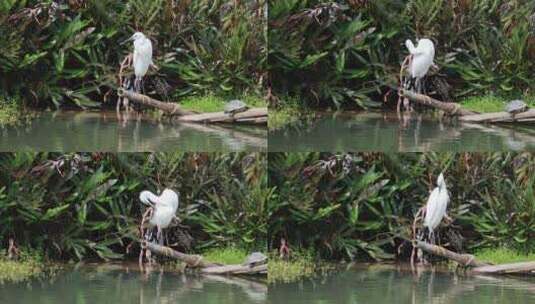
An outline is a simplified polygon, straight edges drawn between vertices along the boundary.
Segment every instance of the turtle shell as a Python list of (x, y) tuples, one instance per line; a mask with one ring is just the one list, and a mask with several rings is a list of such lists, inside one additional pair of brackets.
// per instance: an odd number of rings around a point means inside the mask
[(246, 111), (249, 107), (243, 101), (236, 99), (228, 102), (227, 103), (224, 108), (224, 112), (227, 114), (233, 114)]
[(520, 100), (514, 100), (510, 102), (505, 106), (505, 108), (506, 112), (511, 113), (511, 114), (523, 112), (527, 110), (528, 108), (527, 104), (524, 101)]
[(267, 256), (260, 252), (253, 252), (248, 256), (243, 264), (246, 265), (256, 265), (264, 263), (267, 261)]

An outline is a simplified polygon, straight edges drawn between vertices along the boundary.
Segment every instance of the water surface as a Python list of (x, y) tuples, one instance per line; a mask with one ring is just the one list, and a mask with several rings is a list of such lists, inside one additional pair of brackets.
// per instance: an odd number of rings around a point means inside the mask
[(318, 114), (314, 121), (269, 133), (269, 151), (378, 151), (391, 152), (462, 151), (535, 150), (535, 125), (513, 127), (501, 125), (472, 124), (462, 123), (450, 118), (441, 118), (428, 114), (408, 113), (397, 115), (397, 113), (345, 113), (340, 115), (326, 114)]
[(345, 271), (299, 282), (290, 284), (278, 284), (269, 286), (268, 303), (280, 303), (327, 304), (336, 303), (373, 304), (396, 303), (404, 304), (429, 303), (444, 303), (481, 304), (485, 303), (504, 304), (514, 304), (535, 303), (535, 279), (510, 277), (484, 276), (463, 276), (445, 271), (422, 270), (418, 273), (413, 273), (405, 267), (387, 267), (380, 265), (368, 267), (358, 267)]
[(252, 126), (232, 126), (193, 124), (175, 124), (164, 121), (158, 121), (145, 116), (135, 114), (125, 115), (119, 115), (115, 112), (92, 112), (61, 111), (59, 112), (44, 112), (27, 124), (15, 127), (0, 127), (0, 151), (115, 151), (119, 152), (126, 151), (207, 151), (267, 151), (267, 128)]
[(43, 304), (70, 303), (77, 304), (96, 303), (100, 304), (109, 303), (117, 304), (148, 303), (186, 303), (197, 304), (215, 303), (228, 304), (265, 303), (268, 289), (266, 284), (262, 281), (220, 276), (194, 276), (155, 270), (147, 274), (140, 272), (137, 266), (128, 267), (122, 266), (112, 267), (107, 265), (97, 267), (85, 266), (81, 268), (61, 272), (51, 279), (32, 280), (24, 283), (0, 285), (0, 303), (27, 304)]

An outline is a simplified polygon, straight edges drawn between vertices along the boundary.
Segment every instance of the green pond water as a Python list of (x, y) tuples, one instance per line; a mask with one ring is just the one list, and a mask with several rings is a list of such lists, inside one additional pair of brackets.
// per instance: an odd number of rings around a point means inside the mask
[(414, 152), (437, 151), (460, 152), (464, 151), (535, 150), (535, 125), (513, 127), (502, 125), (468, 124), (448, 119), (440, 119), (429, 114), (420, 114), (414, 113), (397, 115), (397, 113), (345, 113), (340, 115), (326, 114), (319, 114), (310, 122), (305, 122), (280, 130), (269, 132), (269, 151), (373, 151), (396, 152)]
[(363, 267), (349, 270), (295, 283), (270, 285), (268, 295), (268, 303), (281, 303), (326, 304), (337, 303), (372, 304), (395, 303), (403, 304), (436, 303), (483, 304), (487, 303), (502, 304), (520, 304), (535, 303), (535, 280), (521, 277), (477, 276), (463, 276), (448, 272), (426, 270), (414, 273), (407, 269)]
[(96, 303), (100, 304), (111, 303), (115, 304), (150, 303), (179, 303), (204, 304), (215, 303), (228, 304), (265, 303), (268, 289), (267, 285), (259, 279), (254, 280), (219, 276), (193, 276), (170, 272), (165, 272), (154, 269), (147, 274), (139, 271), (137, 266), (121, 266), (116, 267), (106, 266), (93, 267), (85, 266), (78, 269), (61, 271), (52, 278), (31, 280), (26, 282), (17, 284), (9, 283), (0, 284), (0, 303), (25, 304), (55, 304), (59, 303), (80, 304)]
[(159, 122), (150, 118), (134, 114), (128, 115), (119, 115), (115, 112), (92, 112), (60, 111), (60, 112), (44, 112), (27, 124), (13, 127), (0, 126), (0, 151), (115, 151), (119, 152), (126, 151), (136, 152), (145, 151), (196, 151), (203, 152), (220, 151), (224, 152), (239, 151), (267, 151), (267, 128), (251, 126), (231, 126), (196, 124), (174, 124), (163, 121)]

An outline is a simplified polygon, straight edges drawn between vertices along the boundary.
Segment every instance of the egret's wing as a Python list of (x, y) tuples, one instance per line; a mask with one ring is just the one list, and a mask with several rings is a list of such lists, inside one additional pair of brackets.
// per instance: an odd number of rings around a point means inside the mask
[(144, 39), (144, 40), (136, 44), (135, 43), (134, 56), (134, 65), (136, 65), (136, 63), (149, 65), (152, 61), (152, 44), (150, 40), (148, 39)]
[(140, 62), (142, 62), (142, 56), (140, 50), (137, 48), (134, 49), (133, 58), (133, 65), (135, 66)]
[(431, 225), (433, 224), (433, 220), (438, 212), (438, 205), (439, 189), (437, 186), (432, 192), (429, 197), (426, 206), (426, 213), (424, 221), (424, 226), (426, 226), (430, 228), (435, 228)]
[(440, 219), (439, 223), (445, 215), (446, 213), (448, 204), (450, 199), (447, 190), (442, 190), (444, 191), (441, 191), (438, 198), (439, 205), (440, 211), (439, 209)]

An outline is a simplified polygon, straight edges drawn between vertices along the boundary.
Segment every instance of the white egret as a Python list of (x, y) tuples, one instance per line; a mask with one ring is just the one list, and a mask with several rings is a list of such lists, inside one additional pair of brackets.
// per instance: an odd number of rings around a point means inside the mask
[(162, 230), (167, 228), (175, 216), (179, 203), (179, 198), (177, 193), (170, 189), (165, 189), (160, 196), (157, 196), (153, 193), (149, 191), (142, 191), (139, 196), (140, 201), (145, 204), (154, 208), (153, 214), (149, 221), (149, 226), (157, 228), (157, 239), (160, 245), (163, 245)]
[(133, 62), (135, 77), (134, 87), (137, 93), (141, 91), (141, 83), (143, 78), (146, 74), (150, 65), (154, 65), (152, 59), (152, 44), (150, 40), (144, 34), (140, 32), (136, 32), (128, 39), (125, 42), (133, 40), (134, 49), (133, 58)]
[(411, 77), (414, 81), (415, 88), (418, 94), (422, 92), (422, 80), (425, 76), (432, 65), (434, 60), (435, 50), (433, 42), (429, 39), (424, 38), (419, 40), (416, 48), (411, 40), (406, 40), (406, 46), (410, 53), (412, 57), (411, 61), (410, 59), (409, 72)]
[(432, 243), (434, 240), (434, 231), (438, 226), (442, 220), (446, 213), (447, 206), (449, 201), (449, 196), (443, 174), (441, 173), (437, 179), (437, 187), (433, 190), (428, 199), (426, 206), (426, 212), (423, 225), (428, 228), (429, 232), (429, 237)]

